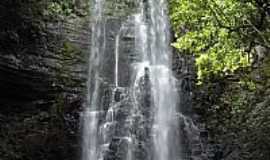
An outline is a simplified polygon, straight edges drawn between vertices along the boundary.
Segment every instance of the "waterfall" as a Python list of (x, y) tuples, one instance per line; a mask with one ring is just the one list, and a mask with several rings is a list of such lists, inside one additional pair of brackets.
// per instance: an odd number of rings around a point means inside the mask
[(121, 42), (119, 42), (121, 31), (120, 29), (120, 31), (117, 35), (116, 37), (115, 50), (115, 86), (118, 87), (118, 74), (119, 68), (118, 70), (119, 64), (118, 65), (119, 60), (119, 43)]
[(100, 82), (99, 75), (100, 65), (101, 59), (105, 51), (105, 36), (103, 18), (103, 10), (104, 0), (95, 0), (93, 9), (92, 10), (92, 14), (96, 16), (93, 21), (91, 33), (92, 33), (91, 40), (91, 54), (89, 57), (89, 67), (87, 87), (87, 99), (86, 106), (83, 116), (83, 129), (82, 160), (97, 160), (98, 156), (98, 117), (100, 113), (98, 109), (99, 103), (99, 90)]
[[(147, 33), (145, 29), (141, 29), (141, 31), (146, 33), (140, 33), (139, 31), (139, 36), (146, 41), (148, 41), (142, 35), (146, 35), (149, 34), (149, 40), (148, 38), (149, 46), (148, 50), (143, 49), (142, 52), (144, 58), (143, 59), (141, 64), (149, 63), (148, 69), (150, 74), (151, 92), (152, 98), (153, 100), (151, 106), (152, 112), (154, 112), (153, 116), (152, 133), (154, 148), (154, 153), (153, 158), (156, 160), (177, 160), (180, 158), (174, 148), (181, 147), (175, 143), (179, 138), (174, 133), (178, 126), (177, 121), (175, 117), (176, 113), (176, 109), (178, 102), (178, 95), (176, 89), (176, 81), (173, 76), (171, 66), (172, 62), (171, 58), (172, 54), (170, 47), (170, 32), (167, 13), (167, 6), (166, 1), (162, 0), (149, 0), (148, 3), (150, 15), (150, 19), (148, 23), (148, 33)], [(140, 24), (139, 20), (145, 21), (146, 18), (138, 18), (139, 21), (136, 21)], [(142, 11), (140, 17), (145, 17)], [(145, 48), (142, 45), (141, 48)]]
[(82, 116), (83, 121), (82, 150), (82, 160), (181, 160), (181, 148), (179, 116), (184, 117), (177, 108), (179, 105), (179, 97), (177, 87), (178, 82), (174, 77), (172, 71), (172, 52), (170, 46), (170, 29), (167, 12), (167, 4), (166, 0), (138, 0), (137, 8), (135, 13), (130, 13), (124, 21), (121, 17), (121, 23), (114, 18), (109, 20), (105, 14), (106, 0), (93, 0), (92, 11), (93, 22), (92, 27), (91, 47), (89, 59), (89, 66), (86, 107)]

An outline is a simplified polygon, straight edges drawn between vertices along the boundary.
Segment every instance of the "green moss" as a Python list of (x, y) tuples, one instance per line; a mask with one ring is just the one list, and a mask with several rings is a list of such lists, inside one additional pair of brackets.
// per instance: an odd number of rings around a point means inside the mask
[(65, 105), (64, 101), (64, 97), (61, 93), (60, 95), (56, 96), (54, 105), (51, 107), (51, 112), (50, 114), (55, 116), (56, 117), (61, 117), (64, 113), (64, 103)]
[(270, 77), (270, 58), (266, 57), (267, 58), (264, 62), (262, 66), (262, 70), (263, 74), (267, 77)]
[(63, 47), (60, 52), (62, 53), (60, 54), (64, 57), (62, 58), (73, 58), (78, 57), (76, 56), (83, 54), (80, 52), (82, 52), (79, 48), (70, 42), (66, 41), (63, 43)]
[(69, 41), (64, 41), (66, 42), (63, 42), (62, 46), (59, 50), (57, 54), (58, 54), (61, 60), (58, 63), (59, 66), (55, 74), (57, 80), (57, 84), (58, 84), (60, 88), (70, 89), (79, 87), (83, 85), (84, 80), (79, 78), (75, 76), (74, 75), (76, 71), (74, 71), (74, 66), (86, 63), (85, 58), (84, 52), (76, 45), (73, 43)]

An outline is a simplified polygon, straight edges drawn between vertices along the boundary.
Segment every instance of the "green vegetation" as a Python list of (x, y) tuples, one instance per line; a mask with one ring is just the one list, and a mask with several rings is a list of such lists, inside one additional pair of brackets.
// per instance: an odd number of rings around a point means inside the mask
[(70, 13), (74, 12), (74, 3), (73, 5), (72, 1), (68, 0), (63, 0), (65, 1), (60, 1), (52, 2), (48, 5), (48, 9), (51, 13), (49, 14), (62, 15), (67, 15), (65, 16), (72, 14)]
[(69, 17), (84, 16), (88, 15), (89, 11), (89, 1), (81, 0), (49, 0), (47, 3), (47, 8), (45, 11), (45, 16), (48, 16), (52, 18), (60, 18)]
[(194, 108), (201, 116), (211, 134), (214, 143), (222, 144), (222, 159), (227, 160), (235, 159), (240, 160), (264, 160), (269, 159), (270, 115), (270, 60), (269, 56), (270, 50), (270, 2), (266, 0), (169, 0), (170, 13), (170, 17), (175, 35), (175, 41), (172, 45), (179, 50), (180, 54), (191, 54), (195, 56), (195, 60), (197, 76), (197, 82), (202, 85), (197, 85), (195, 91), (197, 93), (194, 99)]
[(256, 56), (252, 49), (257, 45), (260, 45), (265, 47), (269, 47), (270, 30), (266, 27), (269, 23), (269, 8), (267, 8), (268, 4), (262, 1), (250, 0), (242, 1), (244, 0), (170, 0), (170, 16), (177, 40), (173, 44), (174, 47), (178, 49), (183, 53), (195, 54), (196, 58), (196, 63), (198, 71), (198, 79), (201, 81), (209, 79), (213, 76), (219, 76), (223, 77), (234, 73), (241, 68), (245, 68), (249, 67)]
[[(94, 5), (91, 5), (91, 1), (85, 0), (49, 0), (47, 3), (47, 8), (45, 11), (45, 15), (50, 17), (51, 18), (62, 18), (68, 17), (69, 19), (72, 17), (81, 17), (89, 15), (90, 11), (93, 8), (89, 7)], [(105, 1), (105, 7), (106, 9), (104, 14), (108, 16), (119, 17), (123, 17), (129, 15), (135, 11), (136, 1), (116, 0)]]

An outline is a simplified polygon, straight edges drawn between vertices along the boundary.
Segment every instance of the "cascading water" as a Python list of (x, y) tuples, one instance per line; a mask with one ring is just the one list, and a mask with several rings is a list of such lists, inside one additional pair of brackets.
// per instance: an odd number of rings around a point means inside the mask
[(98, 98), (99, 100), (99, 88), (100, 84), (99, 79), (99, 74), (101, 58), (103, 55), (106, 47), (104, 38), (105, 36), (104, 28), (103, 11), (104, 0), (94, 0), (94, 6), (92, 14), (95, 15), (92, 26), (91, 49), (91, 54), (89, 58), (89, 69), (87, 87), (87, 99), (86, 106), (83, 116), (83, 129), (82, 160), (97, 160), (98, 158), (98, 119), (98, 115), (100, 114), (98, 109), (99, 103)]
[(142, 55), (142, 62), (136, 67), (140, 68), (137, 73), (138, 77), (142, 77), (142, 74), (145, 68), (149, 73), (151, 88), (150, 94), (152, 98), (151, 107), (153, 114), (152, 128), (151, 130), (152, 134), (153, 148), (152, 158), (156, 160), (175, 160), (180, 158), (175, 149), (181, 147), (176, 143), (179, 138), (174, 132), (177, 132), (178, 127), (177, 120), (175, 117), (176, 113), (176, 107), (178, 103), (178, 97), (176, 89), (176, 81), (172, 75), (171, 66), (171, 50), (169, 46), (170, 40), (170, 34), (166, 6), (166, 1), (158, 0), (160, 1), (153, 0), (149, 0), (148, 4), (149, 8), (148, 8), (150, 19), (148, 19), (142, 3), (140, 13), (136, 15), (135, 21), (137, 25), (138, 31), (136, 36), (138, 40), (137, 47), (141, 48), (140, 52)]
[[(172, 61), (172, 53), (170, 47), (170, 32), (167, 13), (167, 4), (166, 0), (137, 0), (137, 12), (128, 16), (123, 24), (118, 22), (108, 25), (105, 24), (104, 8), (107, 0), (94, 0), (92, 16), (94, 19), (92, 25), (92, 39), (91, 52), (89, 60), (89, 67), (88, 90), (86, 108), (83, 115), (83, 131), (82, 160), (181, 160), (181, 150), (179, 116), (184, 117), (177, 108), (179, 104), (179, 97), (177, 87), (177, 81), (173, 76), (171, 67)], [(122, 48), (123, 41), (127, 44), (134, 44), (134, 48), (130, 47)], [(118, 26), (113, 30), (107, 31), (109, 27)], [(110, 39), (106, 38), (106, 33), (110, 34)], [(128, 78), (122, 79), (124, 73)], [(125, 64), (122, 57), (129, 57), (125, 59)], [(110, 43), (114, 45), (112, 50)]]
[(120, 31), (118, 35), (116, 36), (115, 51), (115, 86), (118, 87), (118, 74), (119, 68), (118, 70), (119, 65), (118, 60), (119, 62), (119, 41), (121, 32), (121, 28)]

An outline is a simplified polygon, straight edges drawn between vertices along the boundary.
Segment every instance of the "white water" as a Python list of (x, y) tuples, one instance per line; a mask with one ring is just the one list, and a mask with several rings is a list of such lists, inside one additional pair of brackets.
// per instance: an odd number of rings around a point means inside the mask
[[(170, 46), (170, 30), (168, 21), (167, 10), (167, 1), (163, 0), (149, 0), (150, 12), (151, 19), (150, 30), (150, 34), (152, 38), (150, 46), (151, 52), (151, 64), (155, 67), (152, 71), (150, 70), (151, 80), (153, 87), (152, 91), (154, 100), (153, 106), (155, 111), (155, 118), (153, 128), (155, 151), (155, 156), (154, 156), (156, 160), (178, 160), (180, 159), (174, 151), (174, 148), (181, 147), (170, 141), (170, 136), (174, 136), (173, 132), (176, 127), (177, 129), (177, 122), (175, 119), (176, 107), (178, 103), (178, 96), (176, 90), (175, 92), (176, 84), (172, 72), (171, 66), (172, 62), (171, 58), (172, 54)], [(176, 142), (180, 137), (174, 137)]]
[(95, 15), (91, 29), (92, 36), (91, 37), (91, 53), (89, 57), (89, 67), (87, 87), (87, 98), (85, 110), (83, 114), (83, 128), (82, 151), (82, 160), (97, 160), (99, 155), (97, 154), (99, 153), (97, 145), (98, 145), (98, 118), (100, 113), (98, 109), (99, 102), (98, 101), (99, 95), (98, 95), (100, 83), (99, 76), (99, 69), (102, 55), (104, 54), (106, 45), (105, 34), (105, 28), (103, 16), (103, 10), (104, 0), (94, 0), (94, 6), (92, 9), (92, 14)]
[[(83, 117), (83, 133), (82, 160), (104, 160), (107, 155), (104, 151), (108, 150), (114, 144), (113, 140), (118, 141), (119, 147), (121, 142), (127, 142), (125, 158), (115, 158), (112, 160), (135, 160), (135, 152), (139, 142), (136, 134), (129, 130), (136, 123), (133, 117), (141, 117), (141, 119), (154, 119), (150, 122), (151, 128), (151, 137), (146, 137), (152, 146), (146, 148), (148, 157), (140, 160), (182, 160), (177, 151), (179, 147), (179, 135), (175, 134), (179, 127), (177, 120), (176, 108), (178, 104), (179, 98), (176, 89), (176, 82), (171, 70), (172, 59), (171, 58), (172, 54), (170, 46), (170, 32), (167, 14), (167, 5), (165, 0), (149, 0), (146, 2), (141, 0), (138, 11), (134, 16), (135, 38), (136, 53), (141, 59), (134, 64), (129, 64), (134, 67), (135, 76), (130, 85), (130, 97), (133, 97), (132, 107), (129, 111), (129, 115), (124, 122), (117, 122), (117, 115), (121, 109), (121, 102), (111, 100), (111, 104), (105, 113), (101, 113), (102, 107), (100, 101), (100, 74), (100, 67), (106, 64), (102, 64), (106, 45), (103, 10), (105, 0), (95, 0), (93, 11), (94, 22), (92, 25), (92, 36), (91, 55), (89, 59), (89, 74), (87, 100), (87, 105)], [(152, 117), (144, 117), (143, 112), (140, 107), (141, 99), (138, 99), (138, 94), (136, 88), (140, 88), (142, 78), (149, 75), (150, 85), (151, 103), (149, 109)], [(114, 91), (113, 96), (119, 88), (119, 62), (121, 38), (122, 32), (121, 27), (115, 37), (115, 47), (113, 52), (115, 60), (114, 68), (112, 68), (112, 74), (114, 71)], [(106, 114), (105, 119), (100, 125), (100, 114)], [(123, 128), (124, 132), (120, 134), (115, 130)], [(139, 128), (132, 128), (136, 130), (143, 130), (144, 125)], [(146, 3), (149, 9), (145, 10)], [(123, 133), (124, 136), (120, 137)]]
[[(137, 78), (142, 76), (144, 72), (144, 68), (148, 68), (150, 73), (150, 79), (152, 88), (151, 90), (151, 94), (153, 98), (152, 107), (154, 114), (154, 121), (152, 129), (154, 148), (154, 160), (179, 160), (180, 158), (174, 151), (176, 147), (181, 147), (176, 143), (172, 143), (169, 136), (174, 136), (173, 132), (178, 126), (177, 121), (175, 117), (176, 113), (176, 105), (177, 107), (179, 97), (175, 89), (176, 87), (176, 81), (172, 74), (171, 69), (172, 60), (171, 59), (172, 53), (170, 47), (170, 31), (167, 14), (167, 4), (165, 0), (149, 0), (150, 22), (146, 20), (146, 16), (142, 6), (140, 12), (136, 17), (137, 32), (136, 36), (138, 40), (136, 47), (140, 48), (141, 53), (143, 58), (141, 63), (138, 64)], [(180, 137), (173, 137), (177, 141)]]
[(118, 81), (119, 73), (118, 75), (119, 69), (119, 48), (120, 40), (121, 32), (121, 28), (120, 30), (116, 37), (115, 44), (115, 86), (117, 87), (119, 86)]

